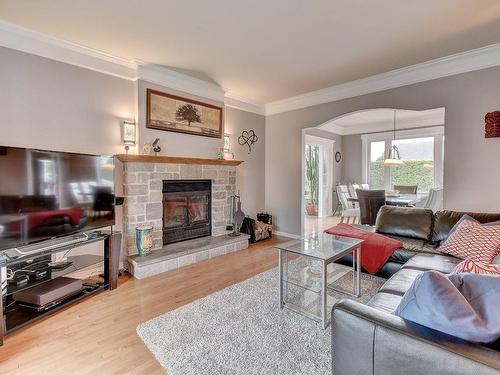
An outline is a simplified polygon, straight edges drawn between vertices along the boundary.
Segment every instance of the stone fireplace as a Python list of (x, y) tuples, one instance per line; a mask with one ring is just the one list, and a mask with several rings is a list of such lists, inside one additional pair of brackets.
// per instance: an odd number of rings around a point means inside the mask
[[(204, 159), (126, 155), (120, 155), (119, 160), (123, 161), (124, 183), (124, 228), (126, 249), (129, 256), (137, 253), (135, 238), (135, 228), (139, 225), (144, 224), (153, 225), (153, 251), (175, 245), (181, 241), (204, 235), (215, 237), (227, 234), (226, 227), (230, 220), (231, 212), (231, 196), (236, 188), (236, 166), (241, 162), (235, 161), (221, 161), (209, 159)], [(210, 184), (210, 195), (196, 197), (199, 192), (192, 192), (183, 198), (177, 193), (189, 188), (189, 184), (205, 192)], [(169, 207), (165, 207), (164, 198), (171, 199)], [(173, 231), (180, 225), (184, 226), (183, 231)], [(165, 214), (167, 220), (164, 224)]]
[[(249, 235), (231, 236), (227, 235), (226, 226), (230, 221), (231, 213), (231, 196), (236, 188), (236, 168), (241, 161), (157, 156), (127, 155), (118, 155), (117, 159), (123, 162), (124, 202), (123, 220), (124, 224), (125, 244), (128, 255), (129, 272), (140, 279), (247, 248)], [(141, 257), (136, 255), (135, 228), (141, 224), (153, 225), (153, 250), (150, 255)]]
[(211, 235), (211, 180), (163, 180), (163, 244), (164, 245), (177, 242)]

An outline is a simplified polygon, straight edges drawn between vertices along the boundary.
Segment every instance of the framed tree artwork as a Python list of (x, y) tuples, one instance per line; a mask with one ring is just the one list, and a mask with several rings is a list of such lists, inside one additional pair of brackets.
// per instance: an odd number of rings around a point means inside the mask
[(213, 105), (173, 95), (150, 89), (147, 89), (146, 127), (155, 129), (218, 138), (223, 137), (223, 108)]

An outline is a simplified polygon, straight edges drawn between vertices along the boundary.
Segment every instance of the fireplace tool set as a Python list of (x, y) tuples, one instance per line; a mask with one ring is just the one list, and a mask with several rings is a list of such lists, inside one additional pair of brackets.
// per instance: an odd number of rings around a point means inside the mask
[(240, 236), (239, 229), (245, 217), (244, 213), (241, 209), (241, 201), (240, 196), (238, 190), (238, 194), (233, 194), (231, 197), (231, 224), (226, 227), (227, 230), (234, 230), (229, 236)]

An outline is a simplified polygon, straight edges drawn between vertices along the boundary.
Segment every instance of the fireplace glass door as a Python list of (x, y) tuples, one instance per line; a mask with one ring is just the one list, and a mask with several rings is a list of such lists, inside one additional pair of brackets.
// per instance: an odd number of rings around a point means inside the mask
[(163, 194), (163, 243), (165, 244), (211, 235), (211, 181), (164, 181)]

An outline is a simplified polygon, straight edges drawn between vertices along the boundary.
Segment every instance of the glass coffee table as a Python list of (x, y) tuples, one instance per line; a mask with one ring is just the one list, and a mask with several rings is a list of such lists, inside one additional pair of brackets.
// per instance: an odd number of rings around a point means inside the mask
[[(300, 239), (287, 242), (276, 246), (279, 252), (279, 295), (280, 307), (291, 310), (321, 323), (323, 328), (327, 327), (328, 322), (327, 303), (327, 293), (328, 289), (359, 297), (361, 292), (360, 278), (361, 268), (361, 248), (362, 240), (332, 235), (325, 233), (314, 233), (304, 236)], [(329, 286), (327, 280), (327, 266), (348, 254), (352, 254), (352, 292)], [(303, 289), (313, 293), (319, 297), (317, 307), (312, 311), (308, 311), (289, 300), (289, 292), (290, 286)], [(304, 268), (301, 264), (303, 257), (311, 264), (315, 263), (318, 267), (308, 266)]]

